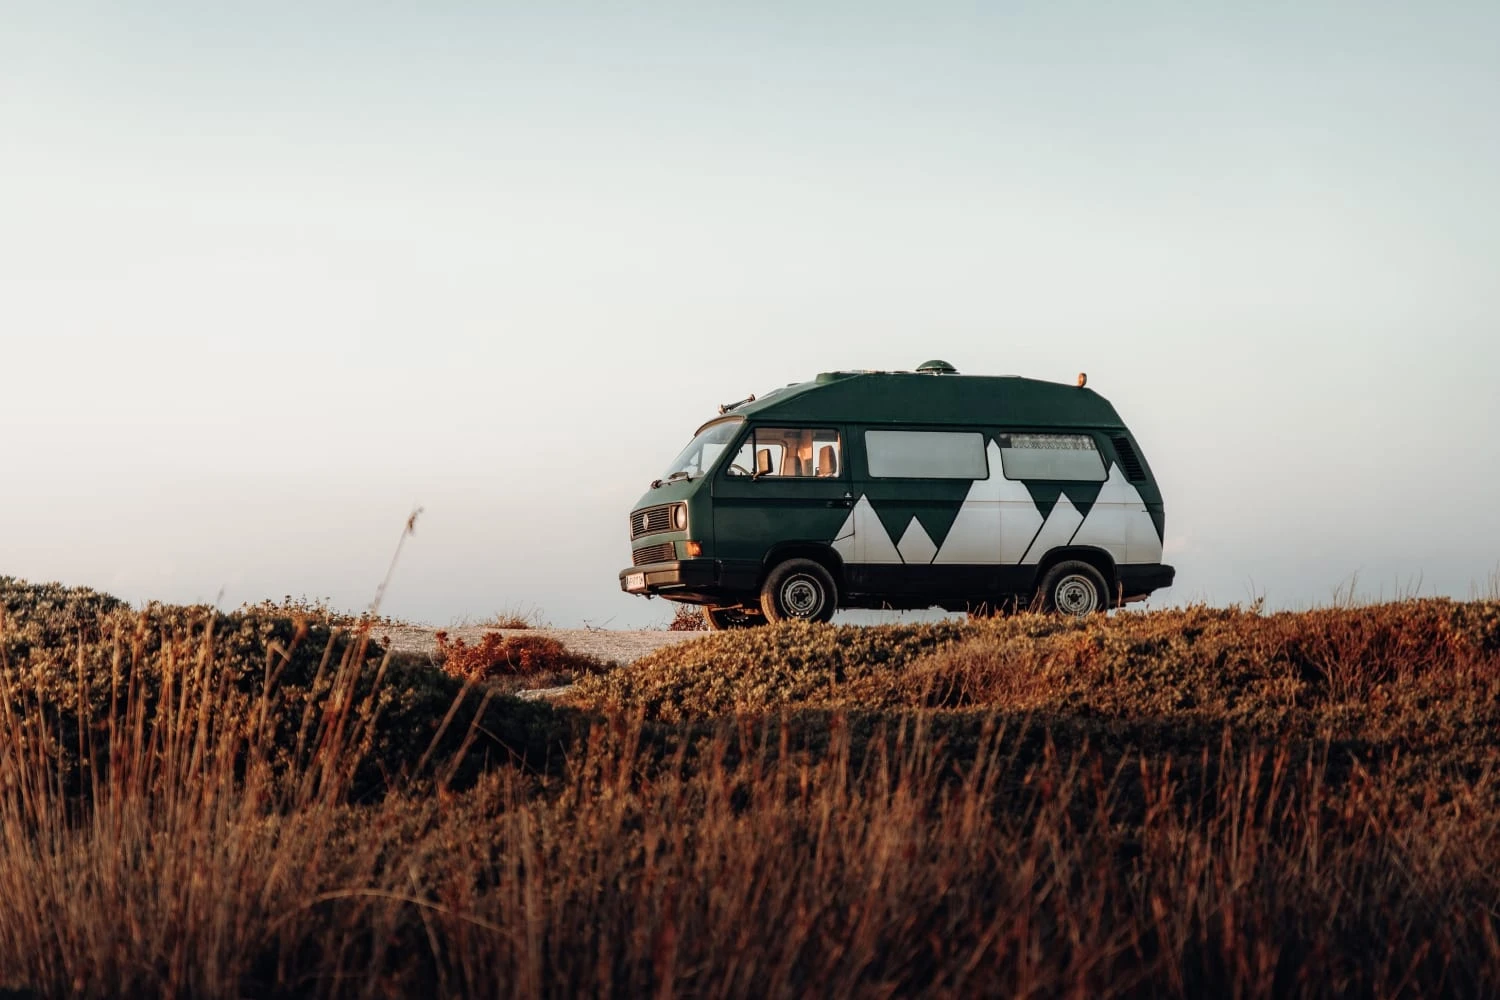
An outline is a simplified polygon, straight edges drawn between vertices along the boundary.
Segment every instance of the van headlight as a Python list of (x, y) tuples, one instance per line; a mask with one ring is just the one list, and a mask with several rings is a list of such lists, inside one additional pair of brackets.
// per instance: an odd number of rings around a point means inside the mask
[(674, 507), (672, 517), (672, 523), (674, 528), (679, 531), (686, 531), (688, 520), (688, 512), (685, 504), (679, 504)]

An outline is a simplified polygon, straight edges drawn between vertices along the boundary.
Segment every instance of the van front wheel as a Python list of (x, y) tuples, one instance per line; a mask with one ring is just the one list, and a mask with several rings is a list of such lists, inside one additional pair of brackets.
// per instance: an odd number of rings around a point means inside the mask
[(767, 621), (774, 622), (797, 620), (827, 622), (833, 615), (837, 601), (836, 584), (827, 569), (813, 560), (798, 558), (779, 563), (768, 575), (761, 589), (760, 602)]
[(1045, 611), (1073, 618), (1085, 618), (1108, 607), (1107, 588), (1103, 577), (1095, 567), (1082, 561), (1065, 561), (1052, 568), (1045, 576), (1039, 594)]

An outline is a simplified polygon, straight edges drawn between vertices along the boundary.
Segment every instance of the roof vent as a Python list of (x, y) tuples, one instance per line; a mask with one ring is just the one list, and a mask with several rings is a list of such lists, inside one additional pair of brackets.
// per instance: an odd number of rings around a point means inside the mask
[(942, 360), (929, 360), (921, 365), (915, 370), (919, 373), (934, 374), (958, 374), (957, 369), (947, 362)]

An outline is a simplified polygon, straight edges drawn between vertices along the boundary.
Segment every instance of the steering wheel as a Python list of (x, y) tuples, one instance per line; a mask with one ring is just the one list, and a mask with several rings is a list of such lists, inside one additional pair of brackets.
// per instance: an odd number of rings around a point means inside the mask
[(734, 473), (736, 472), (740, 475), (753, 478), (752, 473), (748, 470), (736, 463), (737, 464), (731, 464), (728, 471)]

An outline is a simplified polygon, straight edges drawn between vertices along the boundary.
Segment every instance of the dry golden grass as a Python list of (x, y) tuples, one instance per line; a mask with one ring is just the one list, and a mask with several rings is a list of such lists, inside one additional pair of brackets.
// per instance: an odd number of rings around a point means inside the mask
[(528, 629), (540, 629), (550, 627), (547, 618), (541, 609), (535, 606), (516, 605), (499, 611), (476, 624), (490, 628), (511, 630)]
[(519, 703), (308, 621), (160, 608), (134, 614), (100, 595), (0, 581), (0, 986), (47, 995), (204, 996), (572, 995), (1479, 996), (1500, 982), (1500, 797), (1494, 768), (1500, 616), (1494, 603), (1417, 602), (1280, 616), (1197, 609), (1073, 625), (1039, 618), (860, 630), (783, 628), (710, 636), (586, 682), (588, 715)]

